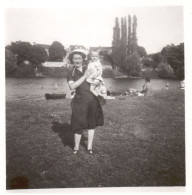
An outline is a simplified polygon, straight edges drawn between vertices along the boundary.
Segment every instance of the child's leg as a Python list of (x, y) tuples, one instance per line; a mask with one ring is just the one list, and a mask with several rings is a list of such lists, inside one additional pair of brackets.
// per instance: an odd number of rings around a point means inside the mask
[(94, 89), (98, 88), (94, 85), (92, 83), (90, 86), (90, 91), (96, 96), (98, 96), (98, 92)]
[(99, 86), (95, 86), (95, 89), (94, 89), (100, 97), (101, 96), (102, 96), (101, 92), (100, 91), (100, 87)]

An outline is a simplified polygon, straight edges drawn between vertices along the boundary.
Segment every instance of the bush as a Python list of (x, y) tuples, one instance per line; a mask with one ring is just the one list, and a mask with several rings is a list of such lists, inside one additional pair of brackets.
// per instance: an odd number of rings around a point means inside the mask
[(8, 49), (6, 49), (5, 52), (5, 63), (6, 75), (13, 71), (17, 68), (16, 62), (16, 58), (14, 54)]
[(160, 63), (159, 64), (157, 70), (159, 77), (164, 78), (173, 78), (174, 77), (174, 73), (173, 69), (169, 64), (162, 62)]
[(26, 65), (22, 63), (21, 63), (19, 67), (17, 65), (17, 67), (14, 71), (10, 72), (5, 76), (10, 77), (25, 77), (23, 78), (28, 77), (34, 77), (36, 76), (34, 70), (33, 65), (31, 64)]
[(133, 53), (127, 57), (126, 57), (124, 61), (123, 68), (127, 75), (128, 74), (130, 76), (141, 76), (141, 61), (139, 56), (137, 52), (135, 52)]

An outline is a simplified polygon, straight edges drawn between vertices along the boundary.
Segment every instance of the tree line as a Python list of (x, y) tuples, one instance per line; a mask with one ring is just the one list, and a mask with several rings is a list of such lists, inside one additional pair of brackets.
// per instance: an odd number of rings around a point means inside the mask
[(45, 49), (45, 48), (37, 44), (32, 45), (28, 42), (16, 41), (18, 42), (12, 42), (11, 45), (6, 46), (5, 51), (5, 58), (6, 74), (8, 74), (16, 69), (20, 69), (21, 71), (27, 68), (26, 67), (24, 63), (26, 61), (30, 62), (30, 66), (28, 66), (29, 71), (39, 67), (46, 61), (62, 62), (66, 54), (66, 51), (64, 47), (60, 42), (56, 41), (54, 41), (48, 49), (48, 54)]
[(184, 43), (180, 43), (179, 45), (175, 45), (173, 44), (163, 47), (161, 51), (153, 54), (151, 54), (142, 59), (142, 64), (143, 62), (144, 67), (151, 68), (156, 71), (161, 78), (177, 78), (184, 79)]
[(138, 45), (137, 32), (137, 25), (138, 27), (137, 17), (134, 15), (132, 18), (129, 14), (128, 17), (121, 17), (121, 24), (119, 24), (119, 19), (117, 16), (115, 19), (115, 25), (113, 29), (112, 51), (111, 58), (112, 67), (117, 69), (121, 72), (125, 73), (130, 76), (142, 76), (142, 68), (151, 68), (162, 78), (184, 78), (184, 42), (176, 46), (172, 44), (164, 47), (160, 52), (153, 54), (148, 55), (144, 47)]

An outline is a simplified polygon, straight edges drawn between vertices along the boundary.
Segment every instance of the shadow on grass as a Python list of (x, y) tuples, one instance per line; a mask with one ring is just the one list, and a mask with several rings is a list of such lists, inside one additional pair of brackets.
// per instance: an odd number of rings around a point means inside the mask
[[(55, 122), (51, 123), (53, 124), (52, 129), (56, 134), (57, 132), (62, 141), (64, 145), (64, 146), (68, 146), (73, 149), (74, 147), (74, 136), (69, 124), (68, 123), (64, 123)], [(82, 136), (81, 141), (81, 145), (86, 148), (87, 146), (85, 142), (87, 141), (87, 138), (84, 136)]]
[(68, 147), (73, 148), (74, 144), (73, 134), (71, 130), (70, 125), (68, 123), (64, 123), (55, 122), (51, 123), (53, 124), (52, 129), (56, 134), (57, 132), (62, 141), (65, 147), (66, 146), (70, 146)]

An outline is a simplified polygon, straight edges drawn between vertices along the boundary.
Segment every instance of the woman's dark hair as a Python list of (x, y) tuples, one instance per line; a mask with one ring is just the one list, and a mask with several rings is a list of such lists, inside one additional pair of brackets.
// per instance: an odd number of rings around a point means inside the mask
[(74, 53), (70, 54), (68, 58), (71, 64), (74, 62), (72, 62), (73, 56), (74, 54), (78, 54), (82, 56), (83, 60), (84, 61), (86, 57), (86, 55), (80, 52), (72, 52)]
[(145, 79), (146, 81), (150, 82), (150, 77), (148, 75)]

